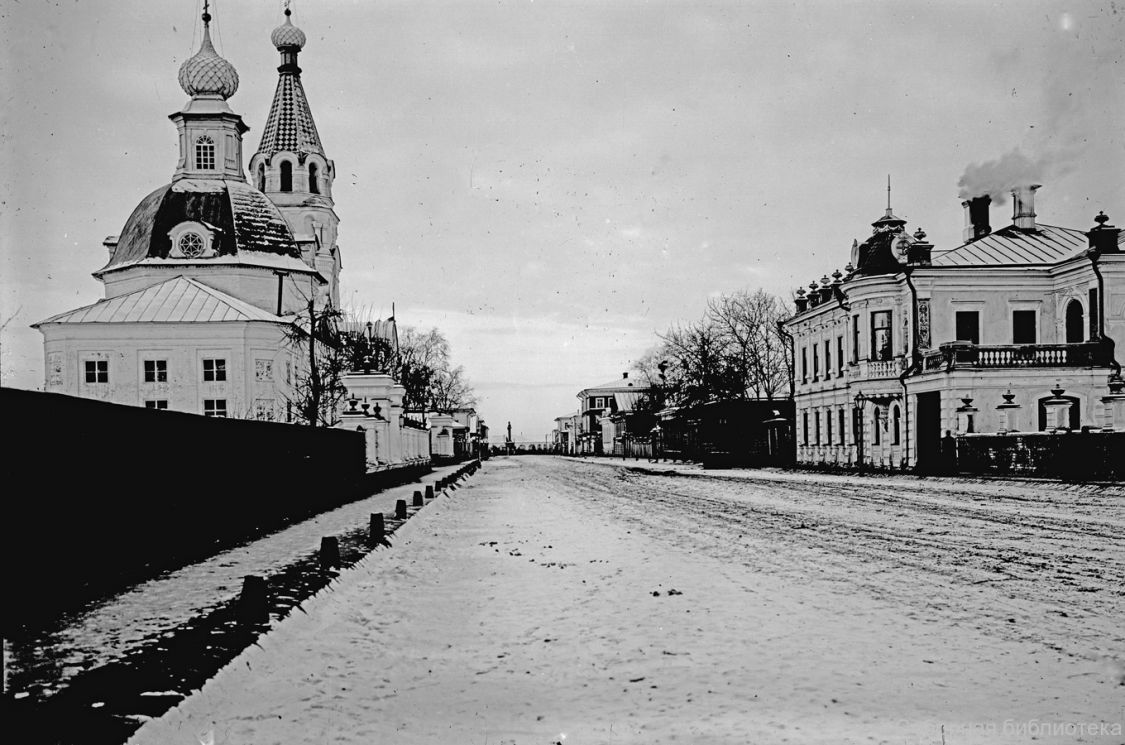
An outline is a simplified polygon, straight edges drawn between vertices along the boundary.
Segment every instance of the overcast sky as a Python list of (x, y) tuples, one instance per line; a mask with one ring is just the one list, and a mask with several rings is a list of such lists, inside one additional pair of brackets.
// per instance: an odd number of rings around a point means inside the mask
[[(293, 19), (310, 39), (300, 57), (305, 86), (325, 149), (335, 163), (345, 305), (386, 317), (394, 301), (400, 324), (442, 329), (479, 393), (480, 411), (498, 435), (510, 419), (518, 439), (542, 439), (557, 417), (575, 411), (578, 389), (619, 377), (671, 322), (698, 317), (709, 296), (746, 287), (785, 295), (847, 262), (853, 237), (862, 239), (885, 208), (885, 176), (892, 174), (894, 211), (944, 249), (960, 243), (959, 182), (968, 165), (995, 160), (1019, 147), (1043, 185), (1036, 204), (1040, 222), (1086, 229), (1099, 209), (1125, 224), (1125, 2), (644, 2), (295, 0)], [(42, 337), (27, 325), (102, 298), (101, 285), (89, 275), (106, 261), (102, 238), (117, 233), (141, 198), (171, 178), (177, 152), (175, 128), (166, 118), (187, 100), (176, 81), (179, 65), (198, 47), (200, 2), (193, 0), (0, 0), (0, 135), (3, 385), (43, 387)], [(277, 55), (268, 34), (284, 18), (277, 0), (214, 1), (217, 48), (238, 70), (242, 84), (230, 103), (250, 127), (244, 154), (255, 152), (276, 82)], [(993, 207), (993, 227), (1008, 224), (1011, 206)]]

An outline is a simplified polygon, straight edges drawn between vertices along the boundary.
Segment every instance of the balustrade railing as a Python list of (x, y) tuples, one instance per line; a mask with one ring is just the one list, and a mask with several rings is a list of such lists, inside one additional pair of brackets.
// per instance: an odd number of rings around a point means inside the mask
[(939, 349), (926, 352), (922, 359), (923, 372), (929, 372), (959, 368), (1009, 369), (1016, 368), (1066, 367), (1095, 367), (1109, 364), (1109, 347), (1099, 342), (1087, 342), (1067, 344), (1003, 345), (978, 345), (961, 342), (940, 345)]

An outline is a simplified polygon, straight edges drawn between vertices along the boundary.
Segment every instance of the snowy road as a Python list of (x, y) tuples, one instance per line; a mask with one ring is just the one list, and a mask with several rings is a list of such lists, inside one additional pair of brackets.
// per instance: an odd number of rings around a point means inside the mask
[(483, 743), (517, 745), (556, 743), (948, 743), (1051, 742), (1124, 743), (1125, 687), (1121, 686), (1125, 659), (1125, 496), (1086, 488), (751, 472), (678, 478), (626, 470), (622, 463), (516, 458), (495, 460), (454, 496), (438, 500), (409, 522), (395, 548), (371, 555), (243, 654), (188, 701), (136, 732), (135, 743)]

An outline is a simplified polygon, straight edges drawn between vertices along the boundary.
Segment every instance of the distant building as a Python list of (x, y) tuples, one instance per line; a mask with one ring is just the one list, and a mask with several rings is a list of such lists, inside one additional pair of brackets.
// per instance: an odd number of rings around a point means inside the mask
[(555, 426), (551, 434), (551, 445), (554, 452), (562, 454), (573, 454), (577, 452), (576, 436), (579, 428), (579, 416), (574, 414), (554, 418)]
[[(649, 386), (637, 383), (629, 378), (629, 373), (625, 372), (620, 379), (581, 390), (577, 395), (580, 401), (577, 432), (574, 438), (574, 451), (583, 454), (612, 454), (616, 444), (621, 442), (626, 435), (647, 436), (649, 427), (639, 427), (634, 421), (638, 405), (653, 389)], [(615, 422), (614, 415), (619, 415)]]
[(784, 323), (794, 345), (797, 461), (897, 468), (932, 465), (939, 456), (944, 434), (1122, 427), (1125, 422), (1114, 418), (1113, 389), (1122, 384), (1114, 342), (1125, 342), (1125, 260), (1120, 232), (1099, 215), (1094, 227), (1085, 231), (1039, 223), (1034, 208), (1035, 184), (1015, 190), (1012, 224), (992, 230), (988, 196), (966, 201), (964, 243), (947, 251), (933, 247), (919, 228), (911, 235), (889, 207), (863, 243), (854, 242), (849, 266), (798, 291), (796, 314)]
[(179, 156), (170, 181), (145, 197), (128, 218), (120, 234), (104, 240), (110, 260), (93, 275), (104, 285), (105, 298), (92, 305), (62, 313), (35, 324), (44, 336), (46, 390), (119, 403), (223, 417), (290, 419), (287, 403), (304, 356), (287, 343), (286, 330), (307, 306), (338, 305), (340, 262), (332, 195), (335, 167), (325, 154), (301, 84), (297, 56), (306, 39), (286, 12), (286, 20), (270, 36), (281, 55), (278, 85), (257, 153), (251, 158), (252, 181), (248, 184), (242, 162), (243, 135), (250, 129), (226, 102), (238, 90), (239, 78), (233, 66), (217, 54), (210, 39), (210, 15), (204, 11), (202, 46), (180, 68), (178, 81), (190, 100), (170, 117), (178, 132)]

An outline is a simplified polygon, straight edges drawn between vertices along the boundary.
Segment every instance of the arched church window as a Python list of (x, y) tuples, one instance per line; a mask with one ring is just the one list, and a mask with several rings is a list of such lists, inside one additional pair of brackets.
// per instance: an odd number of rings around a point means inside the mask
[(195, 166), (197, 170), (215, 170), (215, 142), (207, 135), (202, 135), (196, 140), (195, 147)]
[(264, 192), (266, 187), (266, 176), (264, 163), (259, 163), (257, 171), (257, 177), (258, 189)]
[(316, 194), (320, 194), (318, 179), (318, 168), (316, 163), (310, 163), (308, 169), (308, 189), (310, 193)]
[(179, 239), (178, 244), (178, 248), (182, 256), (186, 258), (197, 258), (203, 254), (205, 247), (205, 243), (202, 237), (198, 233), (189, 231), (184, 233)]
[(1065, 314), (1066, 334), (1066, 343), (1078, 343), (1085, 340), (1085, 328), (1083, 307), (1080, 301), (1076, 299), (1071, 299), (1067, 305)]
[(284, 192), (288, 192), (292, 191), (292, 163), (287, 160), (283, 160), (280, 164), (280, 191)]

